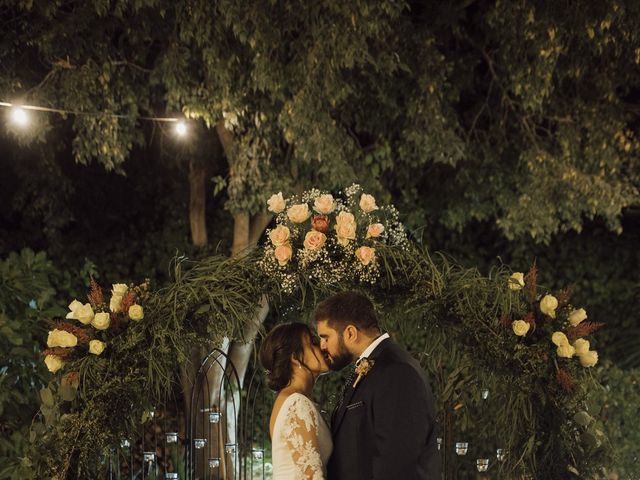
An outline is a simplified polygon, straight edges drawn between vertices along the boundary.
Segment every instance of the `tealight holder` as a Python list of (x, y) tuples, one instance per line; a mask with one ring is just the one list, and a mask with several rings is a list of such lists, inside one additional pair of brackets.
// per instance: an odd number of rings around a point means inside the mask
[(221, 417), (221, 413), (219, 412), (210, 412), (209, 415), (209, 423), (212, 424), (216, 424), (220, 423)]
[(441, 448), (443, 440), (441, 437), (437, 437), (436, 439), (437, 443), (437, 446), (438, 450), (441, 450)]
[(255, 460), (263, 460), (264, 456), (264, 449), (260, 448), (253, 448), (252, 451), (252, 455)]
[(226, 444), (225, 445), (225, 452), (230, 455), (234, 455), (236, 452), (236, 444), (230, 443)]
[(220, 458), (214, 457), (216, 458), (210, 458), (208, 464), (209, 462), (209, 467), (210, 469), (219, 468), (220, 464)]
[(200, 438), (196, 438), (195, 440), (194, 438), (194, 446), (196, 449), (200, 449), (204, 448), (207, 442), (207, 439)]
[(167, 445), (168, 444), (177, 443), (178, 441), (178, 433), (176, 432), (167, 432), (165, 436)]
[(506, 459), (506, 452), (504, 449), (500, 448), (496, 450), (496, 456), (497, 460), (502, 462), (503, 461)]
[(477, 459), (476, 461), (476, 465), (478, 472), (485, 472), (488, 470), (489, 464), (489, 459)]
[(121, 448), (126, 449), (130, 448), (130, 441), (127, 439), (122, 439), (120, 443)]
[(481, 397), (483, 400), (487, 400), (489, 396), (489, 389), (485, 388), (484, 387), (481, 391)]
[(456, 442), (455, 447), (456, 454), (460, 456), (465, 455), (467, 454), (469, 445), (468, 442)]
[(147, 451), (145, 452), (143, 452), (143, 459), (145, 463), (154, 463), (156, 458), (156, 454), (155, 452)]
[(168, 472), (170, 473), (165, 473), (165, 477), (164, 475), (165, 480), (178, 480), (179, 478), (178, 473), (174, 472)]

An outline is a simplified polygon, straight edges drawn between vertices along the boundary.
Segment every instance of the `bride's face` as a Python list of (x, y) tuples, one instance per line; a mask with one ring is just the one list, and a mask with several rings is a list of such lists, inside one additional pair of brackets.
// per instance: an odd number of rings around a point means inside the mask
[(313, 374), (319, 374), (326, 373), (329, 369), (327, 362), (320, 348), (319, 339), (313, 335), (309, 338), (306, 337), (303, 354), (303, 359), (304, 363)]

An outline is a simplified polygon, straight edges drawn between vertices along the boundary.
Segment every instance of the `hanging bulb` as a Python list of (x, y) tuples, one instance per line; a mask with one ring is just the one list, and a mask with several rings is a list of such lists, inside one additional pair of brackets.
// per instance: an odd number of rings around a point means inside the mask
[(22, 128), (26, 127), (29, 122), (29, 116), (25, 110), (19, 107), (13, 107), (10, 114), (12, 123)]
[(184, 121), (179, 121), (176, 123), (175, 130), (176, 134), (181, 137), (185, 136), (187, 132), (187, 127)]

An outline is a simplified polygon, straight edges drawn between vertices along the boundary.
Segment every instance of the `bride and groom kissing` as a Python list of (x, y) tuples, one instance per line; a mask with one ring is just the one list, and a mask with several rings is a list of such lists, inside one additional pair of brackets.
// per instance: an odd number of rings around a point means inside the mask
[[(372, 303), (363, 295), (353, 292), (343, 292), (332, 296), (317, 305), (313, 314), (316, 332), (305, 323), (278, 324), (263, 340), (260, 352), (260, 362), (267, 371), (269, 387), (277, 393), (269, 424), (272, 447), (273, 480), (296, 480), (301, 479), (324, 480), (440, 480), (440, 459), (436, 441), (434, 399), (425, 373), (416, 360), (381, 331)], [(330, 370), (339, 371), (345, 368), (350, 371), (328, 426), (311, 398), (313, 387), (318, 376)]]

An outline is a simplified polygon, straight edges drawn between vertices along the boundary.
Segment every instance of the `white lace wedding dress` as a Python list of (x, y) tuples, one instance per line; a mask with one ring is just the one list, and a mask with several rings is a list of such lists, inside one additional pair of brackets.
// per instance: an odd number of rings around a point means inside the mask
[(327, 425), (314, 403), (307, 397), (299, 393), (293, 393), (284, 400), (273, 426), (272, 441), (273, 480), (324, 480), (326, 476), (326, 465), (332, 450), (331, 434)]

